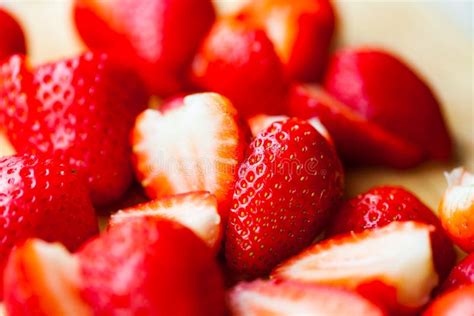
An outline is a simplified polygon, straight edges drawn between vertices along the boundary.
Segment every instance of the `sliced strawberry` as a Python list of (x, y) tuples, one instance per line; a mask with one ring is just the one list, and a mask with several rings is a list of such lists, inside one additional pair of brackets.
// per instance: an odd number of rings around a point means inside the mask
[(452, 142), (442, 115), (439, 103), (427, 83), (406, 64), (402, 60), (388, 52), (377, 49), (365, 48), (343, 49), (332, 56), (325, 78), (324, 86), (330, 93), (365, 119), (376, 124), (405, 141), (416, 145), (429, 158), (441, 160), (448, 160), (452, 154)]
[(465, 286), (469, 285), (474, 284), (474, 253), (471, 253), (454, 267), (451, 271), (448, 277), (443, 284), (440, 291), (444, 292), (459, 288)]
[(73, 256), (60, 244), (49, 244), (38, 239), (31, 239), (12, 251), (6, 267), (4, 281), (4, 301), (8, 315), (14, 316), (18, 315), (53, 316), (88, 316), (93, 314), (90, 308), (81, 298), (79, 290), (81, 281), (77, 259)]
[(339, 153), (348, 165), (386, 165), (399, 168), (407, 168), (419, 163), (423, 158), (423, 153), (418, 147), (385, 130), (377, 125), (368, 121), (345, 105), (336, 100), (319, 87), (314, 85), (297, 85), (292, 86), (289, 101), (289, 114), (302, 118), (318, 118), (327, 129), (333, 138)]
[(250, 283), (241, 283), (231, 290), (229, 297), (229, 302), (232, 315), (239, 316), (280, 315), (312, 315), (331, 316), (350, 315), (379, 316), (386, 315), (382, 310), (363, 297), (353, 292), (339, 288), (320, 285), (311, 285), (288, 281), (280, 281), (282, 282), (257, 280)]
[(138, 177), (150, 198), (159, 198), (164, 196), (195, 191), (208, 191), (215, 195), (218, 201), (220, 214), (225, 218), (229, 205), (238, 165), (242, 159), (246, 141), (238, 124), (237, 112), (228, 100), (217, 94), (211, 93), (201, 93), (185, 97), (181, 106), (162, 113), (156, 110), (147, 110), (140, 115), (136, 122), (132, 137), (132, 141), (135, 165)]
[[(381, 297), (385, 299), (390, 299), (389, 290), (395, 290), (396, 306), (391, 306), (393, 302), (387, 301), (383, 302), (390, 309), (399, 313), (420, 308), (429, 300), (431, 290), (436, 286), (438, 278), (435, 271), (430, 246), (430, 235), (431, 227), (427, 225), (413, 222), (396, 222), (379, 229), (365, 231), (357, 234), (353, 233), (330, 239), (314, 245), (303, 252), (280, 265), (272, 274), (272, 278), (295, 280), (310, 283), (330, 284), (359, 290), (366, 296), (379, 302)], [(387, 292), (385, 296), (382, 290)]]
[(474, 285), (470, 285), (453, 291), (441, 296), (432, 302), (426, 311), (421, 316), (462, 316), (460, 315), (470, 316), (474, 315)]
[(219, 250), (222, 234), (222, 225), (221, 218), (218, 212), (217, 203), (215, 196), (207, 192), (191, 192), (155, 200), (134, 206), (119, 212), (113, 214), (110, 220), (110, 225), (114, 225), (131, 219), (131, 218), (147, 216), (170, 219), (176, 221), (192, 230), (198, 236), (205, 241), (208, 246), (217, 252)]
[(0, 61), (1, 61), (15, 54), (26, 54), (26, 44), (24, 34), (22, 29), (20, 25), (12, 15), (8, 12), (1, 8), (0, 9)]

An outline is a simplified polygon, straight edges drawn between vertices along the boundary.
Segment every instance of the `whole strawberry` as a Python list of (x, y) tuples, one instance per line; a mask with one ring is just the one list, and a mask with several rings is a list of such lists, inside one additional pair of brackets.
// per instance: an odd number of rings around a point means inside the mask
[(440, 289), (441, 292), (445, 292), (453, 290), (462, 287), (470, 285), (474, 285), (474, 253), (471, 253), (456, 265), (451, 271), (449, 275)]
[(52, 160), (46, 160), (30, 155), (17, 155), (0, 158), (0, 237), (0, 267), (2, 271), (9, 252), (17, 244), (31, 237), (37, 237), (49, 241), (59, 241), (73, 251), (86, 240), (98, 232), (98, 222), (90, 200), (86, 184), (73, 169)]
[(93, 202), (97, 205), (106, 204), (117, 200), (126, 190), (132, 181), (131, 151), (128, 139), (135, 117), (146, 105), (147, 96), (141, 82), (131, 74), (116, 67), (105, 54), (87, 53), (79, 57), (40, 66), (34, 69), (29, 68), (26, 60), (20, 56), (13, 56), (0, 67), (0, 123), (4, 119), (10, 141), (19, 153), (25, 152), (52, 157), (69, 165), (87, 178)]
[(439, 275), (441, 280), (445, 278), (454, 264), (456, 258), (452, 243), (443, 229), (440, 222), (434, 213), (414, 195), (401, 187), (382, 186), (374, 188), (350, 200), (343, 204), (333, 219), (328, 231), (329, 235), (333, 235), (351, 232), (360, 232), (367, 229), (371, 229), (385, 226), (395, 221), (416, 221), (432, 225), (435, 229), (431, 234), (432, 248), (435, 267)]
[(14, 54), (20, 53), (25, 54), (26, 52), (26, 46), (25, 39), (23, 31), (21, 27), (15, 19), (9, 13), (4, 10), (0, 8), (0, 61)]
[(239, 178), (236, 183), (233, 196), (233, 207), (230, 212), (226, 236), (226, 256), (228, 263), (233, 270), (250, 276), (261, 275), (269, 271), (282, 260), (296, 253), (310, 244), (315, 237), (321, 232), (328, 219), (331, 209), (341, 196), (343, 188), (343, 171), (339, 160), (332, 146), (307, 122), (293, 118), (285, 121), (276, 122), (259, 134), (250, 145), (248, 157), (239, 168)]

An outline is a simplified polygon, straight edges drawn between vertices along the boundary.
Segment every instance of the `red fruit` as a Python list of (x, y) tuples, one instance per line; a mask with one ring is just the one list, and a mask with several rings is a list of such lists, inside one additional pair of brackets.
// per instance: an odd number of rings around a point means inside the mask
[(416, 311), (428, 301), (431, 291), (437, 283), (438, 278), (434, 269), (429, 236), (431, 227), (425, 224), (410, 222), (395, 222), (385, 227), (358, 233), (351, 233), (327, 240), (314, 245), (280, 265), (272, 274), (272, 278), (293, 280), (302, 282), (335, 285), (356, 290), (365, 296), (386, 307), (396, 315)]
[(82, 299), (79, 292), (80, 280), (79, 268), (77, 259), (71, 255), (60, 244), (49, 244), (37, 239), (31, 239), (12, 251), (7, 264), (4, 276), (4, 302), (8, 315), (13, 316), (33, 315), (38, 316), (92, 316), (92, 312)]
[(208, 245), (212, 249), (216, 252), (219, 251), (222, 234), (222, 223), (217, 207), (217, 201), (215, 196), (207, 192), (191, 192), (183, 194), (171, 196), (137, 205), (118, 212), (112, 215), (110, 221), (110, 225), (115, 225), (139, 217), (144, 217), (148, 216), (173, 220), (190, 229)]
[(159, 220), (148, 217), (138, 217), (134, 219), (112, 226), (107, 232), (86, 244), (78, 254), (81, 273), (83, 280), (82, 297), (92, 308), (95, 315), (181, 315), (185, 316), (200, 315), (219, 316), (224, 314), (224, 291), (219, 269), (209, 248), (191, 231), (177, 223), (166, 220)]
[(310, 244), (322, 230), (327, 222), (332, 209), (342, 196), (343, 186), (343, 170), (334, 149), (308, 122), (295, 119), (290, 119), (286, 121), (273, 123), (267, 130), (258, 134), (250, 145), (248, 157), (239, 168), (239, 176), (234, 189), (233, 206), (230, 212), (226, 235), (226, 256), (229, 266), (235, 271), (251, 276), (262, 275), (269, 271), (282, 260), (296, 253)]
[(17, 54), (26, 54), (26, 46), (24, 34), (22, 29), (19, 23), (5, 10), (0, 8), (0, 61), (12, 55)]
[(325, 78), (324, 86), (331, 94), (344, 103), (365, 119), (376, 124), (420, 149), (426, 158), (441, 160), (448, 160), (452, 154), (452, 143), (440, 109), (440, 105), (427, 84), (401, 60), (387, 52), (375, 49), (368, 49), (361, 48), (342, 50), (335, 54), (330, 61)]
[(87, 177), (93, 202), (97, 205), (106, 204), (117, 200), (128, 188), (132, 179), (130, 156), (129, 134), (135, 117), (146, 105), (147, 99), (143, 86), (133, 75), (112, 65), (107, 55), (87, 53), (79, 57), (44, 65), (32, 70), (21, 56), (15, 56), (0, 67), (0, 122), (2, 116), (6, 118), (8, 135), (15, 149), (20, 152), (28, 152), (54, 157), (59, 161), (63, 161)]
[(86, 240), (98, 232), (97, 220), (85, 184), (75, 171), (51, 160), (45, 160), (32, 156), (11, 156), (0, 158), (0, 234), (2, 238), (0, 244), (0, 271), (2, 271), (9, 252), (15, 245), (31, 237), (37, 237), (49, 241), (59, 241), (70, 249), (74, 250)]
[(434, 213), (413, 194), (400, 187), (383, 186), (374, 188), (350, 200), (343, 204), (333, 219), (328, 231), (328, 236), (352, 232), (361, 232), (367, 229), (379, 228), (389, 224), (395, 221), (415, 221), (431, 225), (436, 229), (431, 234), (433, 256), (436, 269), (441, 279), (445, 279), (451, 269), (455, 263), (456, 257), (451, 241), (444, 231), (439, 220)]
[(243, 117), (248, 117), (252, 115), (261, 113), (270, 114), (279, 114), (283, 111), (287, 87), (283, 72), (283, 67), (270, 41), (263, 30), (256, 29), (240, 21), (228, 19), (224, 19), (216, 23), (202, 45), (194, 61), (192, 68), (193, 81), (202, 89), (216, 92), (222, 94), (230, 99)]
[(327, 129), (333, 138), (338, 151), (348, 165), (385, 165), (398, 168), (407, 168), (419, 163), (423, 157), (422, 151), (416, 146), (406, 141), (394, 134), (367, 120), (347, 106), (332, 97), (319, 87), (314, 85), (296, 85), (291, 88), (289, 100), (289, 114), (302, 118), (318, 118)]
[(225, 219), (230, 203), (232, 190), (236, 177), (236, 168), (242, 159), (246, 141), (240, 128), (236, 111), (230, 102), (218, 94), (210, 93), (201, 93), (184, 97), (181, 106), (171, 109), (163, 113), (150, 109), (145, 111), (137, 118), (132, 136), (134, 159), (137, 176), (150, 198), (160, 198), (164, 196), (196, 191), (207, 191), (215, 195), (219, 204), (219, 212)]
[(335, 13), (329, 0), (296, 0), (292, 1), (282, 0), (264, 0), (262, 1), (253, 1), (242, 11), (241, 16), (248, 22), (253, 23), (264, 29), (272, 41), (279, 56), (283, 62), (287, 74), (291, 79), (303, 81), (313, 81), (321, 79), (328, 57), (329, 50), (335, 27)]
[(474, 253), (471, 253), (454, 267), (451, 271), (449, 275), (441, 288), (441, 291), (445, 292), (465, 286), (469, 285), (474, 284)]
[(241, 283), (232, 289), (229, 295), (229, 302), (232, 315), (239, 316), (280, 315), (312, 315), (335, 316), (347, 315), (368, 316), (379, 316), (386, 315), (382, 310), (366, 299), (356, 293), (339, 288), (320, 285), (316, 285), (302, 284), (297, 282), (285, 281), (280, 282), (257, 280), (249, 283)]
[(467, 315), (465, 316), (473, 315), (474, 307), (474, 285), (470, 285), (456, 290), (448, 293), (438, 298), (431, 303), (429, 307), (421, 316), (456, 316)]

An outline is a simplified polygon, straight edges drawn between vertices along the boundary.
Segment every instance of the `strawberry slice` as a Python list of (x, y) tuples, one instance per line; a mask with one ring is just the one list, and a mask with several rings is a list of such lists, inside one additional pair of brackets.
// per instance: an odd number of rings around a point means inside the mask
[(441, 296), (432, 302), (426, 311), (421, 316), (459, 316), (463, 315), (470, 316), (474, 314), (474, 284), (469, 286), (463, 287), (453, 291)]
[(12, 251), (4, 274), (4, 301), (8, 315), (27, 315), (50, 316), (86, 316), (93, 315), (91, 309), (81, 298), (79, 288), (81, 284), (78, 261), (61, 244), (49, 244), (38, 239), (31, 239)]
[(234, 287), (229, 294), (229, 302), (232, 315), (237, 316), (282, 315), (312, 315), (329, 316), (352, 315), (377, 316), (387, 315), (381, 309), (363, 297), (356, 293), (339, 288), (321, 285), (312, 285), (289, 281), (284, 281), (278, 282), (270, 280), (270, 281), (257, 280), (250, 283), (241, 283)]
[(181, 106), (169, 110), (164, 113), (150, 109), (143, 112), (137, 119), (132, 136), (133, 152), (137, 176), (150, 198), (155, 198), (194, 191), (207, 191), (215, 195), (219, 204), (219, 212), (224, 218), (228, 208), (236, 175), (236, 169), (243, 156), (243, 151), (246, 145), (246, 141), (238, 124), (237, 112), (228, 100), (217, 94), (211, 93), (202, 93), (188, 96), (184, 98)]
[[(20, 25), (12, 15), (8, 12), (1, 8), (0, 9), (0, 61), (1, 61), (15, 54), (26, 54), (26, 44), (24, 34), (22, 29)], [(0, 125), (2, 123), (0, 120)]]
[(222, 234), (222, 225), (221, 218), (218, 212), (217, 203), (215, 196), (207, 192), (191, 192), (188, 193), (162, 198), (134, 206), (118, 212), (112, 215), (109, 223), (112, 226), (131, 219), (132, 218), (147, 216), (170, 219), (176, 221), (192, 230), (198, 236), (205, 241), (208, 246), (216, 252), (219, 251)]
[[(352, 233), (327, 240), (312, 246), (300, 254), (288, 260), (275, 269), (272, 274), (272, 278), (295, 280), (310, 283), (330, 284), (358, 290), (366, 296), (378, 302), (382, 299), (384, 304), (394, 312), (402, 313), (402, 311), (415, 310), (424, 305), (429, 299), (431, 290), (436, 286), (438, 279), (434, 267), (430, 244), (430, 235), (431, 227), (427, 225), (413, 222), (395, 222), (385, 227), (356, 234)], [(391, 302), (390, 291), (395, 291), (395, 302)]]

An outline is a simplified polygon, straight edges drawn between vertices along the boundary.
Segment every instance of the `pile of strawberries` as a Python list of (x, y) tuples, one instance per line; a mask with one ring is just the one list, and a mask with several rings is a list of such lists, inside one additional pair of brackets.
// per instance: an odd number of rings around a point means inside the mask
[[(457, 265), (453, 242), (468, 253), (474, 251), (474, 175), (459, 167), (448, 175), (449, 186), (442, 198), (438, 212), (439, 218), (413, 194), (400, 187), (380, 186), (344, 201), (344, 166), (377, 165), (406, 169), (429, 159), (448, 161), (452, 155), (452, 144), (437, 99), (426, 83), (399, 58), (377, 48), (349, 48), (330, 53), (337, 18), (329, 0), (253, 0), (233, 15), (217, 15), (211, 0), (75, 0), (73, 16), (77, 30), (89, 50), (81, 56), (30, 67), (22, 27), (6, 12), (0, 10), (0, 130), (15, 151), (0, 148), (0, 228), (1, 293), (8, 315), (86, 316), (91, 315), (393, 315), (474, 315), (474, 253)], [(99, 234), (98, 216), (107, 219), (106, 228)]]

